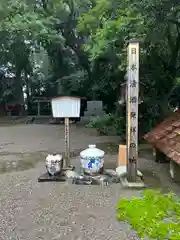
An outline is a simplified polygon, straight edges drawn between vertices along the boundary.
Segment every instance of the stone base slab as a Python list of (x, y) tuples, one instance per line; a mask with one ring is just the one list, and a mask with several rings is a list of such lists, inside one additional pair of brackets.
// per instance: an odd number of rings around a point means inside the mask
[(137, 181), (135, 182), (129, 182), (127, 176), (127, 174), (124, 174), (126, 175), (120, 177), (120, 179), (121, 183), (124, 188), (129, 188), (140, 189), (148, 187), (144, 184), (144, 183), (140, 177), (137, 177)]

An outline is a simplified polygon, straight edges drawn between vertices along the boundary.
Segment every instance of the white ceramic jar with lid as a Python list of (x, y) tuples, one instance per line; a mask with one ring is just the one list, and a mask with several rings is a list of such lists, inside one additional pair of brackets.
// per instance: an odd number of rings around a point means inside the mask
[(80, 154), (81, 162), (81, 166), (85, 173), (90, 174), (101, 173), (103, 171), (104, 163), (104, 158), (105, 152), (97, 148), (96, 149), (96, 145), (89, 145), (87, 149), (82, 151)]

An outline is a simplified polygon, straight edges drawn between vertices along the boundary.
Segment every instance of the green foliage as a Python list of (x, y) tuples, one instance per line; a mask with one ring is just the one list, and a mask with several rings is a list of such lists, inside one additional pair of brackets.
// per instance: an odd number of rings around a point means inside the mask
[(130, 200), (126, 199), (120, 199), (117, 206), (117, 219), (120, 221), (124, 221), (128, 222), (141, 238), (145, 237), (145, 235), (149, 239), (155, 239), (160, 240), (164, 239), (175, 240), (180, 240), (180, 200), (175, 198), (175, 197), (171, 192), (167, 195), (162, 194), (162, 193), (151, 190), (146, 190), (141, 198), (134, 198)]
[(173, 109), (180, 108), (180, 93), (179, 95), (180, 91), (180, 78), (177, 78), (176, 81), (175, 85), (173, 87), (171, 92), (169, 96), (169, 103), (170, 105)]
[[(18, 0), (1, 0), (0, 7), (0, 65), (11, 65), (10, 70), (16, 76), (14, 96), (22, 96), (22, 86), (28, 85), (31, 93), (37, 95), (43, 94), (49, 96), (58, 94), (58, 84), (62, 84), (61, 88), (64, 93), (83, 96), (87, 96), (89, 99), (93, 98), (98, 100), (102, 100), (109, 112), (114, 112), (116, 103), (120, 96), (120, 85), (123, 81), (127, 66), (127, 61), (125, 40), (135, 37), (141, 40), (140, 45), (141, 49), (140, 54), (140, 80), (146, 84), (148, 89), (146, 93), (145, 100), (146, 105), (143, 112), (144, 122), (147, 122), (146, 130), (148, 130), (154, 125), (153, 114), (150, 114), (158, 104), (158, 113), (155, 118), (159, 120), (159, 114), (163, 118), (167, 109), (168, 104), (166, 99), (168, 95), (173, 98), (172, 102), (173, 106), (179, 106), (171, 91), (175, 83), (175, 79), (179, 77), (180, 61), (180, 26), (179, 21), (180, 13), (180, 9), (178, 1), (166, 0), (145, 0), (141, 1), (133, 0), (56, 0), (52, 1)], [(108, 126), (108, 131), (105, 126), (104, 132), (110, 131), (117, 132), (123, 127), (117, 127), (124, 124), (125, 119), (121, 120), (117, 117), (113, 117), (114, 121), (112, 126)], [(12, 89), (8, 89), (7, 94), (2, 95), (1, 98), (7, 99)], [(36, 65), (41, 61), (40, 68)], [(124, 118), (125, 114), (120, 115)], [(180, 91), (176, 88), (177, 93)]]
[(104, 125), (108, 126), (110, 125), (113, 118), (114, 117), (110, 114), (105, 114), (101, 117), (97, 117), (96, 119), (91, 120), (87, 126), (88, 127), (99, 129), (101, 129)]
[[(106, 1), (101, 0), (97, 0), (89, 11), (80, 16), (78, 26), (78, 30), (82, 33), (88, 35), (88, 41), (85, 46), (85, 50), (91, 55), (91, 60), (95, 65), (102, 57), (110, 60), (109, 66), (114, 66), (114, 61), (109, 59), (118, 59), (118, 65), (116, 68), (120, 72), (116, 71), (113, 75), (117, 74), (119, 76), (118, 81), (114, 81), (115, 78), (111, 77), (107, 79), (104, 77), (98, 79), (97, 83), (105, 86), (107, 82), (113, 85), (114, 89), (118, 89), (119, 85), (117, 85), (123, 81), (122, 73), (126, 70), (127, 65), (127, 61), (125, 41), (134, 37), (139, 39), (141, 48), (140, 55), (140, 80), (146, 84), (148, 90), (145, 96), (146, 110), (142, 115), (148, 115), (148, 126), (152, 126), (153, 116), (149, 119), (149, 113), (155, 108), (150, 105), (158, 106), (159, 114), (161, 117), (160, 119), (158, 115), (158, 121), (163, 119), (167, 115), (168, 109), (168, 104), (167, 97), (170, 93), (175, 83), (175, 79), (179, 76), (179, 71), (180, 67), (179, 63), (180, 41), (180, 25), (178, 20), (180, 16), (180, 6), (178, 2), (170, 0), (152, 1), (145, 0), (141, 1), (133, 0), (114, 1), (110, 0)], [(107, 69), (106, 63), (104, 65), (105, 69)], [(110, 89), (101, 87), (101, 89)], [(108, 91), (109, 95), (113, 94)], [(103, 70), (101, 74), (103, 76)]]
[(88, 93), (84, 92), (86, 91), (85, 87), (84, 87), (87, 80), (87, 74), (83, 71), (79, 70), (74, 72), (73, 73), (63, 77), (59, 80), (59, 84), (60, 83), (62, 88), (60, 94), (69, 95), (79, 96), (84, 97), (86, 94), (86, 97)]
[[(89, 1), (68, 1), (64, 0), (58, 1), (28, 1), (24, 0), (20, 1), (6, 0), (8, 1), (2, 0), (0, 4), (0, 51), (1, 55), (0, 64), (4, 64), (6, 66), (9, 62), (11, 65), (11, 71), (15, 74), (18, 91), (14, 91), (16, 96), (22, 95), (22, 86), (28, 84), (29, 90), (32, 94), (39, 95), (43, 94), (41, 88), (45, 89), (47, 95), (58, 95), (57, 80), (66, 76), (73, 74), (77, 71), (77, 76), (80, 68), (79, 63), (80, 61), (85, 62), (84, 59), (79, 59), (78, 52), (75, 51), (78, 45), (79, 50), (82, 44), (83, 43), (78, 44), (79, 36), (77, 38), (74, 32), (76, 25), (76, 20), (82, 10), (87, 9), (86, 3)], [(75, 83), (70, 85), (73, 89)]]
[(96, 119), (91, 120), (87, 126), (87, 127), (92, 128), (98, 129), (97, 130), (101, 133), (107, 135), (118, 135), (122, 137), (124, 137), (125, 133), (125, 123), (124, 118), (119, 118), (115, 115), (111, 114), (105, 114), (101, 117), (97, 117)]

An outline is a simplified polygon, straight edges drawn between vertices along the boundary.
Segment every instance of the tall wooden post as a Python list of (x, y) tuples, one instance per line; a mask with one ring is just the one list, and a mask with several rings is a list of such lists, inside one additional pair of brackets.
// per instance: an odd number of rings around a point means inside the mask
[(136, 182), (137, 176), (137, 171), (138, 149), (138, 105), (139, 99), (138, 101), (139, 95), (139, 42), (136, 40), (131, 40), (128, 44), (128, 71), (127, 92), (127, 161), (128, 182)]
[(69, 122), (69, 118), (65, 118), (65, 155), (64, 168), (66, 168), (70, 166), (70, 133), (69, 129), (70, 125)]
[(41, 102), (37, 101), (37, 105), (38, 109), (37, 116), (40, 116), (40, 103)]

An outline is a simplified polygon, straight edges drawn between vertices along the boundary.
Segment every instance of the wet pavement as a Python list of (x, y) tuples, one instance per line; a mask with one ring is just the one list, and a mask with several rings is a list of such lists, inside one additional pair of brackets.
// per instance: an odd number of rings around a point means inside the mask
[[(29, 125), (19, 124), (20, 125), (0, 126), (1, 133), (0, 140), (0, 174), (5, 174), (11, 172), (18, 172), (33, 169), (40, 165), (43, 170), (44, 168), (44, 161), (48, 153), (55, 153), (64, 154), (64, 125), (57, 125), (33, 124)], [(71, 153), (72, 163), (78, 166), (78, 157), (81, 151), (85, 149), (90, 144), (95, 144), (106, 153), (105, 160), (105, 168), (110, 169), (115, 169), (117, 162), (117, 155), (119, 144), (121, 141), (119, 137), (99, 136), (97, 134), (93, 129), (88, 129), (79, 125), (71, 125)], [(179, 193), (179, 185), (173, 182), (170, 178), (168, 172), (169, 167), (167, 163), (163, 164), (158, 164), (153, 161), (152, 148), (146, 144), (140, 144), (138, 168), (142, 171), (144, 178), (144, 182), (148, 187), (156, 189), (161, 189), (164, 191), (172, 190)]]
[[(140, 191), (130, 190), (123, 189), (120, 184), (114, 184), (104, 188), (97, 186), (79, 186), (66, 183), (38, 183), (37, 178), (45, 171), (44, 160), (48, 153), (64, 153), (64, 129), (62, 125), (33, 125), (19, 125), (10, 127), (6, 126), (0, 127), (1, 132), (0, 139), (0, 187), (1, 191), (0, 200), (0, 216), (1, 220), (0, 229), (0, 240), (8, 240), (12, 239), (31, 240), (39, 239), (50, 240), (106, 240), (124, 240), (137, 239), (136, 235), (127, 224), (117, 222), (115, 218), (115, 207), (118, 200), (123, 197), (131, 198), (133, 196), (139, 196)], [(96, 132), (81, 126), (73, 125), (71, 129), (71, 140), (72, 164), (77, 164), (79, 160), (78, 155), (81, 150), (87, 148), (88, 144), (97, 144), (97, 146), (106, 152), (105, 163), (105, 168), (116, 168), (118, 144), (120, 141), (119, 137), (97, 136)], [(138, 168), (144, 173), (144, 180), (149, 188), (157, 188), (166, 192), (171, 190), (179, 194), (180, 186), (172, 181), (168, 176), (168, 164), (158, 164), (153, 161), (152, 152), (148, 146), (144, 148), (140, 146), (140, 156), (138, 164)]]

